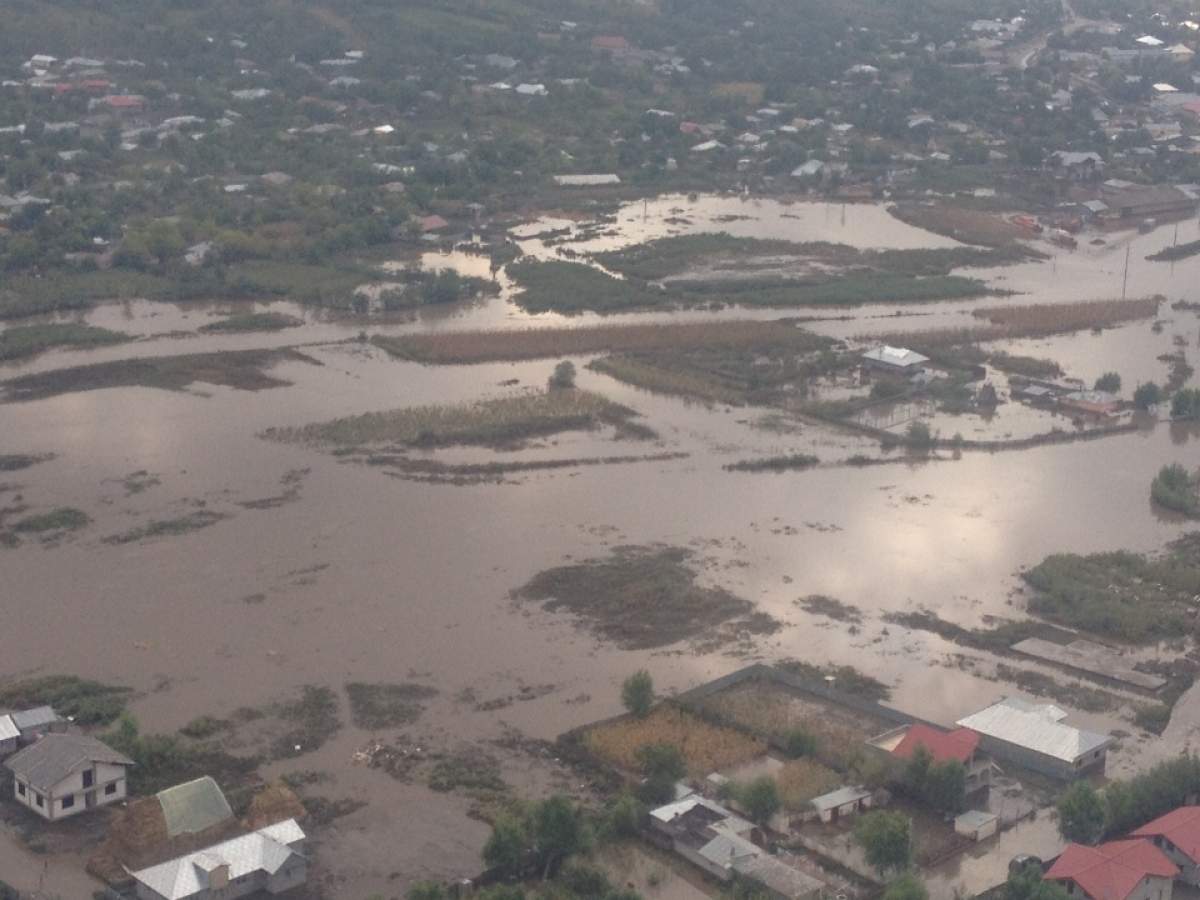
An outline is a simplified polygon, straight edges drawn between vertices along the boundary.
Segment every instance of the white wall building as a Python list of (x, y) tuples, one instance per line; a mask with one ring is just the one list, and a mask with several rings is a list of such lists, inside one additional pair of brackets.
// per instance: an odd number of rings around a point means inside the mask
[(14, 796), (17, 801), (48, 820), (53, 821), (123, 800), (127, 795), (126, 780), (127, 770), (134, 762), (96, 739), (80, 735), (51, 733), (11, 757), (4, 764), (14, 775)]

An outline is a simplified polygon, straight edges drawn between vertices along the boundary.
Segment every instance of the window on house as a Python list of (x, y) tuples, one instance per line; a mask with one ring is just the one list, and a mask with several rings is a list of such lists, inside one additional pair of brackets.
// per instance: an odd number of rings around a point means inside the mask
[(108, 796), (115, 794), (118, 786), (116, 781), (105, 786), (104, 793), (107, 797)]
[(82, 782), (85, 789), (92, 787), (94, 784), (94, 770), (88, 769), (83, 771), (82, 776)]
[(18, 782), (16, 788), (18, 796), (26, 796), (27, 791), (25, 785), (22, 783)]
[(39, 794), (35, 793), (34, 796), (36, 805), (39, 807), (44, 807), (44, 798)]
[(74, 807), (75, 798), (71, 793), (62, 797), (61, 806), (64, 809), (68, 809)]

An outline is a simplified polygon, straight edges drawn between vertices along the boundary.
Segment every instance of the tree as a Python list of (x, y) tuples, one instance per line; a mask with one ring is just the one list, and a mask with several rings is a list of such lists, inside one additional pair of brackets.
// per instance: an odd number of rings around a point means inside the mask
[(777, 785), (774, 779), (769, 776), (763, 775), (752, 780), (737, 792), (742, 806), (753, 821), (761, 825), (767, 823), (781, 807), (781, 801)]
[(1105, 811), (1103, 802), (1093, 787), (1085, 781), (1075, 781), (1058, 800), (1059, 830), (1065, 840), (1089, 845), (1094, 844), (1102, 837), (1105, 829)]
[(873, 811), (860, 817), (854, 828), (854, 837), (864, 849), (867, 861), (883, 875), (890, 871), (901, 871), (907, 868), (911, 861), (911, 833), (909, 820), (901, 812)]
[(904, 770), (903, 781), (905, 789), (913, 796), (920, 799), (925, 797), (928, 786), (930, 771), (933, 764), (933, 758), (929, 750), (923, 745), (917, 745)]
[(928, 900), (928, 892), (924, 885), (914, 876), (910, 874), (903, 874), (891, 882), (886, 888), (882, 896), (882, 900)]
[(1146, 410), (1160, 402), (1162, 398), (1162, 394), (1161, 390), (1157, 384), (1153, 382), (1148, 382), (1143, 384), (1139, 384), (1133, 395), (1133, 400), (1135, 407), (1141, 410)]
[(920, 449), (927, 449), (931, 447), (933, 443), (933, 435), (927, 423), (919, 420), (912, 421), (906, 431), (906, 436), (910, 446)]
[(1120, 391), (1122, 382), (1121, 377), (1118, 373), (1109, 371), (1103, 374), (1097, 379), (1094, 386), (1095, 390), (1110, 393), (1117, 393)]
[(788, 731), (784, 737), (783, 743), (786, 754), (794, 759), (813, 755), (816, 751), (816, 740), (814, 736), (803, 728), (796, 727)]
[(523, 823), (510, 816), (501, 816), (495, 823), (491, 834), (482, 851), (483, 860), (489, 868), (498, 870), (503, 877), (514, 878), (521, 874), (530, 845), (529, 837)]
[(641, 805), (634, 796), (628, 793), (622, 793), (609, 807), (605, 821), (605, 828), (608, 834), (617, 838), (626, 838), (636, 836), (639, 830), (643, 810)]
[(536, 849), (543, 872), (543, 879), (554, 873), (569, 856), (585, 848), (586, 836), (582, 813), (566, 795), (556, 794), (539, 804), (533, 815), (533, 827)]
[(661, 743), (642, 746), (637, 752), (644, 779), (641, 792), (643, 800), (648, 803), (662, 803), (673, 799), (675, 783), (686, 775), (686, 765), (683, 755), (677, 747), (670, 744)]
[(1200, 389), (1191, 389), (1185, 388), (1176, 392), (1172, 398), (1171, 413), (1171, 418), (1185, 420), (1200, 419)]
[(948, 813), (960, 813), (964, 805), (966, 793), (966, 769), (958, 760), (949, 760), (931, 768), (928, 776), (926, 800), (930, 806), (937, 810)]
[(655, 697), (652, 676), (643, 668), (626, 678), (622, 687), (622, 702), (627, 711), (639, 718), (645, 717), (650, 711), (653, 705)]
[(1069, 896), (1061, 883), (1043, 880), (1041, 867), (1034, 862), (1030, 862), (1011, 871), (1005, 887), (1005, 900), (1069, 900)]
[(574, 364), (568, 360), (564, 360), (557, 364), (552, 375), (549, 380), (548, 385), (549, 389), (554, 390), (566, 390), (575, 388), (576, 370)]

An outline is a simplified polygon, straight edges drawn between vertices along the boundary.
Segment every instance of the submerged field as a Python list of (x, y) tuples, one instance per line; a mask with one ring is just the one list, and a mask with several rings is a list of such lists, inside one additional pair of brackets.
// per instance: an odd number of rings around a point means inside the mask
[[(1052, 698), (1082, 727), (1124, 732), (1109, 775), (1125, 775), (1192, 742), (1197, 694), (1142, 696), (1006, 652), (1011, 641), (1092, 618), (1085, 604), (1112, 610), (1114, 629), (1154, 620), (1136, 612), (1160, 608), (1176, 632), (1149, 628), (1125, 641), (1129, 664), (1183, 665), (1191, 640), (1191, 561), (1159, 556), (1188, 526), (1150, 503), (1149, 486), (1161, 466), (1187, 459), (1200, 437), (1192, 426), (1145, 413), (1134, 429), (1089, 441), (993, 453), (942, 445), (920, 455), (805, 414), (806, 405), (871, 393), (855, 370), (863, 334), (915, 345), (920, 335), (986, 328), (989, 338), (955, 364), (983, 367), (1001, 396), (996, 410), (950, 413), (891, 398), (878, 427), (902, 435), (915, 419), (983, 441), (1052, 424), (1009, 396), (1003, 372), (1094, 380), (1118, 368), (1123, 395), (1195, 362), (1196, 314), (1156, 302), (1074, 308), (1120, 293), (1117, 238), (1111, 246), (1006, 264), (975, 254), (971, 276), (1013, 298), (795, 310), (795, 322), (770, 309), (526, 316), (505, 284), (498, 295), (445, 308), (319, 316), (294, 304), (175, 306), (152, 301), (102, 305), (74, 323), (129, 335), (128, 344), (59, 346), (5, 365), (0, 422), (0, 521), (6, 602), (21, 619), (24, 639), (5, 651), (0, 687), (59, 672), (84, 679), (42, 686), (92, 715), (131, 711), (145, 736), (169, 737), (179, 768), (147, 768), (145, 784), (219, 762), (236, 787), (242, 770), (207, 750), (257, 759), (261, 778), (286, 777), (313, 814), (314, 863), (355, 896), (400, 893), (415, 881), (477, 876), (487, 817), (508, 801), (589, 783), (563, 766), (552, 741), (559, 733), (620, 714), (621, 680), (644, 667), (667, 696), (755, 661), (774, 662), (947, 725), (1005, 695)], [(781, 737), (800, 727), (817, 737), (817, 755), (785, 772), (789, 805), (854, 770), (856, 748), (884, 725), (779, 697), (729, 695), (699, 714), (605, 735), (604, 750), (618, 761), (655, 735), (695, 736), (694, 768), (739, 763), (761, 747), (742, 727)], [(733, 210), (757, 217), (718, 224), (760, 241), (771, 231), (873, 251), (954, 249), (874, 207), (718, 206), (673, 197), (646, 221), (642, 205), (613, 214), (619, 236), (660, 227), (653, 215), (690, 218), (697, 228)], [(1131, 271), (1130, 296), (1187, 297), (1200, 259)], [(547, 378), (561, 359), (575, 362), (577, 388), (546, 391)], [(1129, 235), (1135, 260), (1161, 249), (1169, 234)], [(935, 882), (937, 900), (976, 887), (958, 872)], [(620, 236), (566, 244), (583, 252), (619, 250)], [(72, 852), (54, 844), (37, 860), (65, 866)], [(478, 276), (478, 258), (440, 254)], [(522, 237), (527, 256), (558, 248)], [(291, 321), (238, 318), (269, 311)]]

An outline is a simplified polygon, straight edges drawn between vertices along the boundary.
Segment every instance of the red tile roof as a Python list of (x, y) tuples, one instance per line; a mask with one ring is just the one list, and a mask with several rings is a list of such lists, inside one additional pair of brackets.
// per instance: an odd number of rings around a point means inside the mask
[(1179, 871), (1166, 855), (1147, 840), (1136, 839), (1108, 842), (1095, 848), (1073, 843), (1068, 846), (1045, 875), (1048, 880), (1072, 881), (1094, 900), (1125, 900), (1147, 876), (1174, 878)]
[(959, 728), (949, 732), (922, 724), (913, 724), (903, 738), (892, 751), (892, 755), (904, 759), (910, 758), (919, 747), (924, 747), (931, 755), (934, 762), (944, 762), (953, 760), (966, 763), (978, 747), (980, 739), (979, 734), (968, 728)]
[(1154, 820), (1131, 833), (1130, 837), (1146, 837), (1163, 836), (1194, 862), (1200, 862), (1200, 806), (1185, 806), (1174, 810)]

